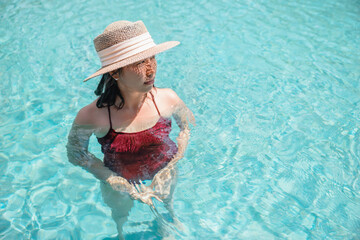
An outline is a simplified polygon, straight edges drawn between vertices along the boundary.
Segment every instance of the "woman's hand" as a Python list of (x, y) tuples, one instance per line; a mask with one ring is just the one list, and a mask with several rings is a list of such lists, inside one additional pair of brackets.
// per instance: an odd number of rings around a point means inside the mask
[(119, 176), (116, 176), (112, 175), (106, 179), (106, 182), (111, 186), (113, 190), (123, 192), (125, 192), (131, 195), (132, 194), (137, 192), (134, 186), (129, 183), (126, 179)]
[(147, 187), (141, 183), (140, 187), (130, 184), (126, 179), (119, 176), (111, 176), (105, 181), (111, 186), (113, 190), (128, 193), (133, 200), (137, 200), (146, 204), (154, 208), (154, 206), (152, 200), (153, 197), (162, 202), (162, 200), (157, 196), (153, 190)]
[(138, 192), (134, 194), (134, 197), (136, 197), (136, 199), (152, 207), (153, 208), (155, 208), (152, 201), (152, 198), (156, 198), (158, 201), (163, 202), (151, 187), (146, 186), (142, 183), (138, 184), (140, 185), (134, 185), (136, 189), (137, 187)]
[(176, 170), (174, 166), (175, 165), (169, 164), (165, 168), (161, 169), (154, 177), (152, 182), (150, 186), (150, 189), (155, 189), (154, 193), (158, 195), (161, 199), (166, 199), (170, 195), (171, 189), (172, 184), (175, 179), (176, 175)]

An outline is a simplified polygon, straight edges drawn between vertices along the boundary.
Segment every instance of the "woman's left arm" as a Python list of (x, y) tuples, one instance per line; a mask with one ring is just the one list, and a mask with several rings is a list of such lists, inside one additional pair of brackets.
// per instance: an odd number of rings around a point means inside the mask
[(193, 114), (189, 108), (185, 104), (177, 95), (172, 89), (168, 89), (169, 97), (173, 109), (172, 114), (176, 122), (180, 129), (178, 137), (176, 138), (177, 142), (178, 150), (166, 167), (159, 171), (154, 177), (150, 186), (151, 188), (155, 187), (156, 192), (158, 192), (161, 196), (159, 197), (165, 198), (170, 192), (170, 188), (173, 178), (176, 174), (175, 165), (180, 159), (184, 157), (185, 151), (187, 147), (190, 136), (190, 123), (195, 126), (195, 119)]
[(193, 114), (190, 110), (181, 99), (176, 96), (178, 99), (177, 103), (174, 108), (173, 116), (176, 122), (180, 129), (179, 135), (176, 139), (177, 141), (178, 151), (171, 161), (169, 162), (168, 166), (174, 166), (177, 162), (179, 160), (184, 157), (185, 151), (187, 147), (189, 138), (190, 138), (190, 123), (194, 125), (195, 125), (195, 119)]

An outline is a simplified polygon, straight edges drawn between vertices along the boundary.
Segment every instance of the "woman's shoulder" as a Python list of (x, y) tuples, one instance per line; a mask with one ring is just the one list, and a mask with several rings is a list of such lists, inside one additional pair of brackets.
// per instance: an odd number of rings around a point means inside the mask
[(163, 117), (168, 117), (172, 116), (174, 112), (178, 109), (179, 106), (182, 106), (183, 101), (181, 100), (175, 91), (169, 88), (157, 88), (154, 92), (155, 100), (159, 109), (160, 112)]
[(101, 108), (97, 108), (96, 103), (98, 99), (94, 100), (94, 101), (80, 109), (75, 119), (75, 123), (79, 125), (85, 125), (96, 126), (98, 121), (99, 116), (103, 115), (102, 114), (98, 114), (105, 110)]
[(156, 93), (157, 97), (161, 102), (165, 102), (171, 105), (176, 105), (182, 101), (179, 97), (175, 91), (170, 88), (156, 88)]

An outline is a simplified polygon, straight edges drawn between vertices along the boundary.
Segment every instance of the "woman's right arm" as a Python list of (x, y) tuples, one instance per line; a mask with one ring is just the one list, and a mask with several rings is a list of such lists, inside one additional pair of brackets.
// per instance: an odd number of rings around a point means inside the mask
[(119, 176), (115, 173), (105, 166), (103, 162), (88, 151), (89, 140), (91, 135), (94, 133), (95, 129), (94, 125), (90, 122), (92, 118), (88, 105), (80, 110), (76, 117), (68, 136), (68, 142), (66, 146), (67, 150), (67, 155), (69, 160), (73, 165), (81, 167), (92, 174), (98, 179), (111, 185), (114, 190), (130, 193), (128, 194), (133, 195), (136, 193), (136, 189), (125, 179)]
[(79, 166), (91, 173), (97, 178), (102, 181), (106, 181), (109, 177), (113, 175), (113, 172), (108, 168), (104, 166), (103, 162), (88, 151), (89, 139), (93, 132), (93, 130), (89, 126), (76, 124), (75, 120), (68, 136), (67, 151), (68, 160), (75, 166)]

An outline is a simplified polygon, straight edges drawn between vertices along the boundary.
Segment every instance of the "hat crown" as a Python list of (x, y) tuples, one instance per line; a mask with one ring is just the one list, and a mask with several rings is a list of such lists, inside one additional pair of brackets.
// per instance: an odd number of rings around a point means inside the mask
[(148, 32), (143, 22), (139, 21), (133, 22), (123, 20), (121, 21), (117, 21), (110, 24), (106, 27), (103, 33), (97, 36), (94, 40), (94, 45), (97, 52), (122, 42), (140, 35), (144, 33)]
[(151, 36), (147, 30), (144, 24), (141, 20), (133, 22), (123, 20), (114, 22), (108, 25), (103, 32), (94, 39), (94, 45), (101, 62), (102, 66), (99, 70), (84, 80), (85, 82), (89, 79), (137, 62), (150, 57), (174, 47), (180, 43), (177, 41), (169, 41), (156, 45)]

